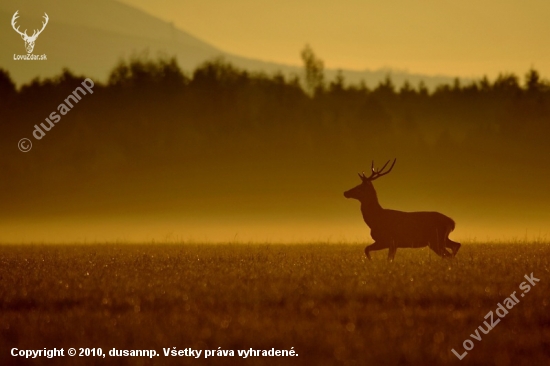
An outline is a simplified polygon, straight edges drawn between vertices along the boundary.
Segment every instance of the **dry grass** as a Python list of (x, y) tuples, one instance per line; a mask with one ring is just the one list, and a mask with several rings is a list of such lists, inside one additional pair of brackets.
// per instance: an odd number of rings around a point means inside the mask
[[(23, 364), (8, 354), (12, 346), (22, 349), (100, 347), (106, 352), (110, 349), (156, 349), (160, 354), (163, 347), (226, 349), (295, 349), (299, 356), (294, 358), (212, 358), (199, 360), (182, 357), (156, 357), (155, 364), (192, 365), (214, 364), (391, 365), (545, 365), (550, 363), (550, 246), (542, 244), (522, 245), (464, 245), (456, 260), (442, 260), (424, 250), (399, 250), (394, 264), (385, 262), (386, 251), (375, 253), (373, 262), (366, 262), (362, 246), (350, 245), (168, 245), (0, 246), (0, 364)], [(489, 334), (483, 336), (462, 362), (451, 353), (451, 348), (463, 352), (462, 343), (482, 323), (486, 314), (512, 293), (530, 272), (541, 280)], [(151, 364), (146, 358), (67, 358), (37, 359), (30, 364)]]

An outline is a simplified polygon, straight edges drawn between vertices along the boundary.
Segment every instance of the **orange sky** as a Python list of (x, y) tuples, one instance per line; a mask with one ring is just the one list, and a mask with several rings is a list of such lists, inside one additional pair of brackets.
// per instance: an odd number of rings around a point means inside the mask
[(443, 74), (455, 76), (476, 77), (485, 74), (494, 77), (500, 72), (513, 72), (522, 76), (532, 65), (545, 75), (550, 75), (550, 2), (546, 0), (486, 0), (482, 2), (471, 0), (454, 1), (444, 0), (427, 0), (421, 1), (399, 0), (378, 1), (372, 0), (350, 0), (343, 2), (328, 0), (307, 1), (301, 0), (260, 1), (256, 0), (157, 0), (123, 0), (123, 2), (139, 8), (167, 21), (228, 52), (260, 59), (300, 65), (299, 51), (309, 42), (317, 54), (323, 59), (328, 67), (354, 69), (389, 67), (427, 74)]

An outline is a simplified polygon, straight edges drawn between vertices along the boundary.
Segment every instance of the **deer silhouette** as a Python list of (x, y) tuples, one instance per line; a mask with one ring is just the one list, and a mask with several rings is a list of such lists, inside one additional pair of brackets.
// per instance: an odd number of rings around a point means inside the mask
[[(361, 212), (364, 220), (371, 230), (371, 236), (375, 242), (365, 248), (365, 253), (368, 259), (371, 260), (370, 252), (389, 248), (388, 260), (393, 261), (398, 248), (419, 248), (427, 246), (442, 258), (455, 256), (462, 244), (450, 240), (448, 236), (455, 229), (455, 222), (450, 218), (438, 212), (406, 212), (382, 208), (379, 202), (372, 182), (380, 177), (390, 173), (396, 163), (395, 159), (388, 170), (384, 171), (390, 161), (385, 164), (381, 169), (375, 170), (373, 161), (371, 167), (371, 173), (368, 178), (364, 172), (358, 175), (363, 183), (343, 193), (345, 197), (359, 200), (361, 204)], [(452, 253), (445, 249), (450, 248)]]

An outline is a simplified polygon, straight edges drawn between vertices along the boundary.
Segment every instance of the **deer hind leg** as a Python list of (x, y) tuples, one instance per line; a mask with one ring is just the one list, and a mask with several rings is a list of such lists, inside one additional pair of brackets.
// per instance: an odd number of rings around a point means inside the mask
[(376, 242), (372, 244), (367, 246), (365, 249), (365, 253), (368, 259), (371, 260), (370, 251), (373, 251), (385, 249), (389, 248), (389, 246), (387, 243), (381, 242)]
[(445, 248), (439, 245), (433, 245), (431, 242), (429, 245), (429, 248), (435, 252), (436, 254), (442, 258), (445, 258), (452, 257), (452, 254)]
[(457, 253), (461, 246), (461, 244), (457, 242), (455, 242), (447, 238), (446, 241), (446, 247), (450, 248), (452, 252), (452, 257), (455, 257)]
[(435, 240), (435, 243), (431, 242), (429, 244), (430, 248), (438, 255), (443, 258), (449, 258), (453, 257), (452, 253), (450, 252), (446, 249), (448, 238), (448, 233), (439, 232), (439, 230), (436, 230)]

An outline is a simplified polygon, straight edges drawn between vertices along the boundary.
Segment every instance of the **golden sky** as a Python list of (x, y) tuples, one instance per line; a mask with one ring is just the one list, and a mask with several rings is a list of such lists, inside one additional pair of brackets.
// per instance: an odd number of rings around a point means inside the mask
[(550, 0), (463, 0), (459, 1), (439, 0), (412, 1), (408, 0), (349, 0), (340, 2), (332, 0), (305, 1), (301, 0), (184, 0), (123, 0), (125, 4), (130, 4), (171, 23), (227, 52), (259, 59), (292, 64), (300, 64), (299, 52), (308, 42), (324, 61), (327, 67), (353, 69), (390, 67), (418, 73), (473, 77), (484, 75), (495, 76), (500, 72), (513, 72), (521, 76), (532, 66), (545, 76), (550, 75)]

